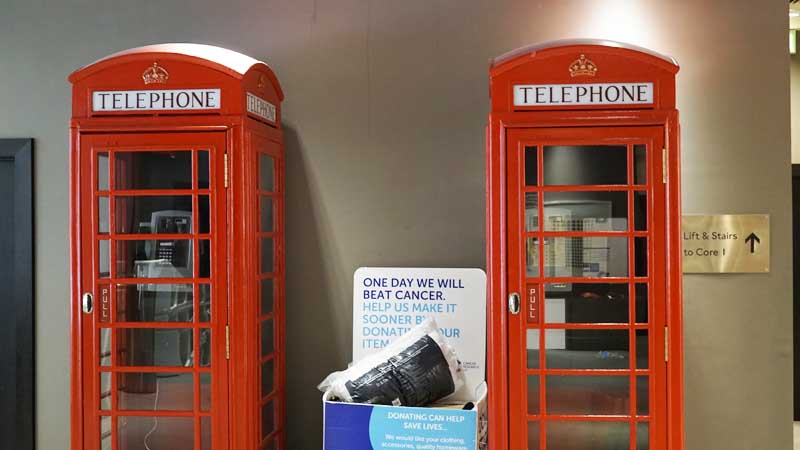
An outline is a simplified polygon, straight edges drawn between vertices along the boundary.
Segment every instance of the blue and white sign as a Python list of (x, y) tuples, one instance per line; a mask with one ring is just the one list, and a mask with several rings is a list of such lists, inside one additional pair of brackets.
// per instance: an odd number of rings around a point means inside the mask
[(486, 274), (479, 269), (437, 268), (360, 268), (354, 274), (353, 361), (357, 361), (384, 347), (428, 317), (434, 317), (447, 340), (454, 348), (465, 370), (466, 384), (452, 398), (457, 401), (473, 401), (476, 388), (485, 380)]

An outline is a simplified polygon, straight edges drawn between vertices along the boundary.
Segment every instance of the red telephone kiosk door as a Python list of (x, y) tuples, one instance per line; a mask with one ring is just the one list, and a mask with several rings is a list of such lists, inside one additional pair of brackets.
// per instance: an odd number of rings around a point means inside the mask
[(679, 193), (677, 175), (677, 112), (674, 108), (674, 61), (641, 50), (605, 42), (585, 41), (560, 43), (528, 48), (497, 59), (491, 69), (493, 111), (490, 117), (488, 184), (489, 188), (488, 253), (491, 283), (490, 294), (490, 448), (519, 450), (682, 449), (682, 395), (680, 337)]

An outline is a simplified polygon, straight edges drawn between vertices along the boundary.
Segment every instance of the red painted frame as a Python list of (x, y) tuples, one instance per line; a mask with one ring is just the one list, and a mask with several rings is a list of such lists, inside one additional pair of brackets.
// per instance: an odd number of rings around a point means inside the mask
[[(70, 270), (71, 278), (70, 305), (72, 364), (71, 369), (71, 449), (76, 450), (95, 450), (86, 434), (98, 436), (98, 424), (85, 419), (95, 416), (84, 412), (95, 400), (96, 351), (84, 348), (87, 332), (95, 327), (81, 310), (81, 293), (93, 290), (93, 231), (97, 215), (85, 202), (93, 192), (89, 154), (95, 145), (149, 149), (215, 147), (218, 151), (210, 160), (211, 184), (216, 180), (222, 198), (213, 202), (213, 243), (212, 264), (217, 267), (219, 284), (212, 287), (214, 298), (226, 317), (211, 342), (217, 354), (225, 358), (225, 324), (230, 328), (230, 358), (226, 364), (211, 364), (212, 379), (217, 387), (214, 394), (224, 409), (214, 420), (213, 441), (216, 449), (259, 449), (270, 445), (285, 450), (285, 420), (284, 289), (283, 134), (280, 126), (283, 92), (273, 72), (263, 63), (234, 52), (209, 46), (186, 44), (168, 44), (129, 50), (103, 59), (72, 74), (69, 79), (73, 84), (70, 169)], [(259, 275), (249, 268), (258, 267), (259, 232), (257, 167), (259, 153), (269, 153), (274, 160), (274, 242), (274, 276), (279, 287), (274, 292), (274, 310), (270, 316), (260, 318), (273, 320), (274, 352), (265, 359), (275, 360), (274, 392), (269, 396), (276, 404), (274, 431), (265, 439), (261, 439), (260, 404), (260, 378)], [(149, 113), (91, 113), (91, 95), (94, 90), (194, 89), (201, 87), (221, 89), (222, 107), (215, 111), (164, 111)], [(246, 99), (248, 91), (276, 106), (275, 123), (248, 113)], [(141, 73), (155, 62), (169, 70), (167, 85), (144, 85)], [(175, 190), (148, 190), (147, 194), (177, 194)], [(186, 284), (186, 279), (160, 279), (165, 283), (172, 281)], [(135, 234), (115, 238), (134, 239)], [(171, 322), (162, 327), (176, 327)], [(228, 186), (223, 180), (227, 171)]]
[[(513, 135), (530, 130), (532, 136), (549, 129), (573, 129), (581, 127), (613, 130), (628, 127), (658, 127), (667, 152), (666, 165), (668, 177), (664, 193), (663, 239), (656, 239), (662, 246), (651, 247), (653, 252), (664, 255), (665, 299), (664, 321), (669, 328), (669, 361), (666, 365), (665, 443), (656, 439), (653, 449), (683, 449), (683, 397), (680, 214), (679, 134), (678, 113), (675, 107), (675, 75), (679, 68), (673, 60), (642, 49), (611, 42), (585, 41), (564, 41), (521, 49), (494, 60), (490, 70), (491, 111), (487, 128), (487, 260), (488, 292), (487, 377), (490, 388), (489, 401), (490, 449), (510, 449), (511, 435), (520, 433), (512, 424), (519, 406), (516, 402), (524, 397), (525, 392), (509, 385), (512, 360), (509, 350), (513, 320), (507, 311), (507, 295), (514, 290), (522, 291), (522, 286), (509, 286), (509, 270), (517, 264), (509, 260), (509, 220), (508, 153), (520, 140)], [(654, 84), (654, 103), (636, 108), (626, 107), (587, 106), (563, 108), (527, 108), (513, 106), (513, 84), (566, 84), (646, 81)], [(583, 53), (599, 67), (594, 77), (571, 77), (567, 67)], [(650, 348), (651, 359), (665, 349)], [(598, 132), (598, 140), (605, 133)]]

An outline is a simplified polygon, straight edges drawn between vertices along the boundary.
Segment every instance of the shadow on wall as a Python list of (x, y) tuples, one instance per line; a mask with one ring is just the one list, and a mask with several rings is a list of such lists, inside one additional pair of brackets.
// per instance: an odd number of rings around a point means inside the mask
[[(337, 367), (350, 356), (343, 354), (341, 342), (336, 337), (338, 332), (331, 317), (337, 314), (333, 288), (325, 277), (325, 273), (336, 273), (335, 268), (327, 267), (323, 249), (320, 211), (314, 208), (312, 199), (321, 197), (309, 176), (306, 155), (296, 130), (284, 122), (286, 199), (286, 288), (286, 358), (287, 422), (293, 427), (287, 430), (287, 448), (296, 448), (313, 444), (310, 448), (322, 448), (322, 419), (321, 394), (315, 387), (328, 373), (328, 369)], [(310, 420), (299, 423), (290, 417), (304, 417)], [(316, 414), (302, 413), (310, 409), (316, 410)], [(313, 436), (314, 442), (309, 443), (309, 436)]]

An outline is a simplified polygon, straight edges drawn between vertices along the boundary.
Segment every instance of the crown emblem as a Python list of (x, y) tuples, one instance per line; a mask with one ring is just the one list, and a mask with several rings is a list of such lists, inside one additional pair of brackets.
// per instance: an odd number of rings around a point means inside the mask
[(594, 62), (586, 58), (584, 54), (581, 54), (579, 58), (572, 63), (569, 67), (569, 72), (572, 77), (581, 76), (595, 76), (597, 71), (597, 67)]
[(165, 84), (169, 78), (169, 74), (167, 70), (157, 64), (157, 62), (154, 62), (153, 66), (148, 68), (143, 72), (142, 77), (145, 85), (154, 84)]

